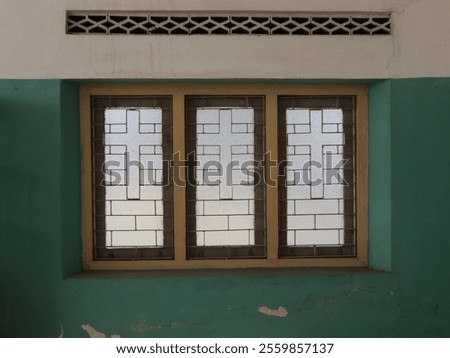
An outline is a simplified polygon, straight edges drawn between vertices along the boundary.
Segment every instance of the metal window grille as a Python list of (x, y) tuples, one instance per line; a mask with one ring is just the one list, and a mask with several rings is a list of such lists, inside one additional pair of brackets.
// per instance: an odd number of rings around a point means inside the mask
[[(167, 259), (173, 258), (173, 235), (172, 184), (170, 162), (172, 158), (171, 134), (172, 130), (172, 97), (141, 97), (93, 96), (91, 100), (92, 121), (91, 126), (93, 221), (93, 246), (95, 260), (134, 260)], [(108, 112), (118, 112), (116, 118), (108, 118)], [(158, 113), (158, 119), (152, 118), (151, 113)], [(154, 138), (158, 138), (157, 144)]]
[(309, 97), (305, 96), (287, 97), (281, 96), (278, 101), (279, 121), (278, 127), (279, 149), (279, 159), (282, 164), (279, 169), (279, 257), (356, 257), (355, 221), (356, 217), (355, 170), (355, 98), (350, 96), (323, 96)]
[(68, 11), (66, 15), (66, 34), (144, 35), (370, 35), (391, 35), (391, 15), (384, 13), (336, 13), (332, 14), (316, 13), (216, 13), (199, 12), (181, 13), (128, 12), (100, 11), (96, 12), (84, 11)]
[[(263, 157), (263, 129), (264, 97), (188, 97), (186, 101), (186, 141), (188, 157), (187, 179), (187, 243), (188, 259), (253, 258), (266, 256), (265, 233), (265, 213), (263, 171), (262, 163)], [(202, 175), (203, 170), (214, 175), (214, 162), (221, 163), (220, 182), (208, 184)], [(206, 112), (215, 112), (208, 116), (199, 117)], [(253, 174), (248, 174), (249, 167)], [(233, 167), (228, 165), (235, 163)]]

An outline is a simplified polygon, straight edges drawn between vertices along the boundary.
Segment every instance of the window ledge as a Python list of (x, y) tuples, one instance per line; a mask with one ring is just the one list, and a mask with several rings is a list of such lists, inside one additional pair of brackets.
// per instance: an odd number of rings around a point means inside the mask
[(302, 267), (300, 268), (268, 268), (224, 269), (201, 269), (179, 270), (155, 270), (141, 271), (137, 270), (131, 271), (88, 271), (68, 276), (65, 280), (78, 280), (131, 279), (162, 278), (177, 277), (240, 277), (244, 276), (265, 277), (269, 278), (271, 277), (288, 276), (292, 277), (297, 276), (338, 276), (359, 275), (390, 274), (390, 272), (376, 270), (365, 267), (338, 267), (311, 268)]

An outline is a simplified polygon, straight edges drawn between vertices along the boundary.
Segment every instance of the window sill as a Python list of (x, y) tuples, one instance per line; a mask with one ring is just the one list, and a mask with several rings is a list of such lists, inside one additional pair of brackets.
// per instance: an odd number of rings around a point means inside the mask
[(376, 270), (365, 267), (331, 267), (325, 268), (303, 267), (291, 268), (250, 268), (228, 269), (209, 269), (173, 270), (151, 270), (141, 271), (137, 270), (125, 271), (120, 270), (114, 271), (88, 271), (68, 276), (65, 280), (88, 280), (121, 279), (138, 279), (180, 277), (240, 277), (244, 276), (265, 277), (269, 278), (282, 276), (299, 277), (303, 276), (307, 277), (316, 276), (340, 276), (359, 275), (390, 274), (390, 272)]

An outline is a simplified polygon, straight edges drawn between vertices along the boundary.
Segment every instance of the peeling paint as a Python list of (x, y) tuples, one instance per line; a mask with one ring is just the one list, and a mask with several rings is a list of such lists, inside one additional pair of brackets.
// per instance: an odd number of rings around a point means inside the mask
[(86, 325), (81, 325), (81, 328), (87, 332), (89, 334), (90, 338), (106, 338), (106, 335), (103, 333), (99, 332), (92, 327), (88, 324), (84, 324)]
[[(88, 324), (85, 324), (81, 325), (81, 328), (89, 334), (90, 338), (106, 338), (106, 335), (103, 333), (98, 331)], [(109, 337), (113, 338), (121, 338), (121, 336), (117, 334), (114, 334)]]
[(279, 306), (278, 309), (274, 309), (276, 310), (271, 309), (266, 306), (262, 306), (258, 308), (258, 311), (263, 314), (270, 316), (274, 316), (282, 318), (287, 316), (288, 312), (286, 308), (282, 306)]

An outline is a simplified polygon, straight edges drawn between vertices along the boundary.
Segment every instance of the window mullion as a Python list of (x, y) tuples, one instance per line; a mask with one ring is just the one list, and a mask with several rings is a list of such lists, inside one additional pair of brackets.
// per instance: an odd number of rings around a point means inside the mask
[(173, 208), (174, 212), (174, 244), (175, 262), (186, 262), (186, 187), (185, 183), (186, 177), (186, 173), (184, 165), (185, 151), (185, 102), (184, 94), (180, 92), (173, 93), (173, 161), (174, 165), (173, 170), (174, 179), (173, 188), (173, 200), (174, 204)]
[(368, 122), (367, 118), (368, 108), (367, 89), (364, 89), (363, 95), (359, 94), (356, 98), (356, 176), (357, 180), (356, 191), (356, 226), (357, 248), (357, 256), (360, 263), (366, 266), (368, 259), (368, 206), (368, 156)]
[(278, 174), (277, 170), (278, 152), (278, 137), (277, 114), (277, 95), (274, 93), (268, 93), (266, 96), (265, 121), (265, 148), (266, 158), (265, 162), (266, 186), (266, 211), (267, 249), (267, 259), (274, 260), (278, 259), (278, 189), (277, 182)]

